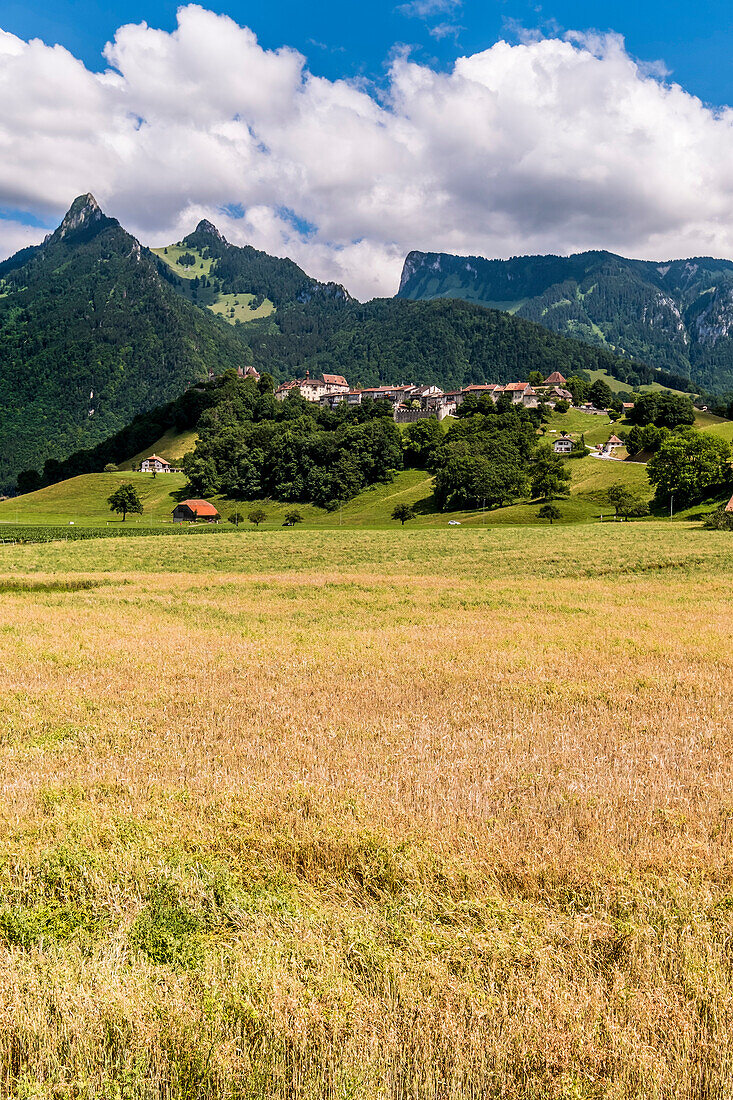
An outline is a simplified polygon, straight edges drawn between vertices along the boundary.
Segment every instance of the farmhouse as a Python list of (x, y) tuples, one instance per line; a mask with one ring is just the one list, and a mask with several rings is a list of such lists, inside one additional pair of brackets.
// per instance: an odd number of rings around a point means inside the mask
[(556, 454), (569, 454), (572, 452), (574, 444), (573, 439), (566, 433), (562, 433), (553, 443), (553, 449)]
[(219, 522), (220, 516), (217, 510), (211, 503), (201, 499), (190, 499), (177, 504), (172, 513), (174, 523), (193, 522), (200, 520), (210, 523)]
[(149, 472), (164, 473), (173, 472), (173, 466), (166, 460), (157, 455), (153, 454), (141, 462), (140, 468), (141, 472)]
[(620, 438), (613, 434), (606, 443), (605, 446), (606, 451), (610, 452), (614, 450), (624, 446), (623, 442)]

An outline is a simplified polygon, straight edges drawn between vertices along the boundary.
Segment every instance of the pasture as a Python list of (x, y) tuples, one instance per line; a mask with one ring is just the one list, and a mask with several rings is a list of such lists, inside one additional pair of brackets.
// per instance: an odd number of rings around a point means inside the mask
[(252, 1098), (654, 1100), (726, 1097), (733, 1091), (731, 938), (733, 934), (731, 649), (733, 537), (653, 520), (643, 524), (443, 529), (252, 531), (244, 535), (132, 539), (0, 548), (0, 686), (3, 701), (0, 776), (0, 1095), (17, 1097), (242, 1100)]

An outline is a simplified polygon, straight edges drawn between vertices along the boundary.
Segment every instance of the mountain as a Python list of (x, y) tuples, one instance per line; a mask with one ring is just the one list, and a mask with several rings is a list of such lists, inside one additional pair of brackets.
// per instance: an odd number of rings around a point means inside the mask
[(658, 263), (628, 259), (606, 252), (588, 252), (564, 257), (548, 255), (496, 260), (439, 253), (410, 252), (405, 262), (398, 297), (411, 300), (460, 299), (506, 310), (519, 317), (538, 322), (549, 329), (691, 379), (691, 385), (714, 392), (733, 391), (733, 261), (701, 258)]
[(323, 283), (310, 277), (290, 259), (273, 257), (250, 246), (231, 245), (211, 222), (202, 219), (194, 231), (178, 243), (153, 250), (160, 261), (159, 272), (187, 299), (218, 314), (231, 324), (245, 323), (270, 317), (279, 309), (290, 303), (308, 303), (314, 300), (351, 301), (350, 296), (344, 288), (334, 283)]
[(0, 486), (11, 486), (19, 469), (42, 466), (48, 458), (60, 459), (81, 448), (93, 446), (130, 422), (135, 415), (173, 398), (195, 380), (241, 364), (243, 351), (229, 326), (187, 302), (160, 276), (158, 260), (113, 219), (106, 216), (90, 194), (76, 198), (58, 229), (39, 246), (25, 249), (0, 265)]
[(545, 373), (603, 370), (633, 386), (657, 380), (675, 386), (675, 379), (644, 364), (615, 356), (604, 346), (589, 346), (521, 317), (463, 300), (411, 301), (397, 298), (358, 303), (343, 287), (314, 280), (292, 261), (228, 243), (211, 223), (205, 221), (179, 243), (153, 251), (143, 247), (87, 195), (76, 199), (59, 228), (42, 243), (0, 264), (0, 487), (12, 488), (18, 471), (50, 464), (44, 480), (57, 480), (59, 461), (83, 453), (81, 469), (97, 458), (97, 447), (121, 431), (136, 438), (138, 450), (160, 435), (160, 410), (203, 376), (250, 363), (279, 380), (310, 371), (343, 374), (355, 386), (397, 381), (434, 383), (448, 389), (483, 381), (508, 382), (537, 370)]

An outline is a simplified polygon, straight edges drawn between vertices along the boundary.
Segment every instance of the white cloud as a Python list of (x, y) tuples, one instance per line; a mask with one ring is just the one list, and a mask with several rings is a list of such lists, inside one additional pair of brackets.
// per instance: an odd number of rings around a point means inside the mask
[[(392, 62), (388, 90), (379, 99), (363, 85), (314, 77), (300, 54), (289, 48), (265, 52), (250, 30), (195, 5), (179, 10), (177, 30), (168, 34), (142, 24), (123, 26), (105, 52), (109, 70), (95, 75), (66, 50), (0, 33), (0, 208), (61, 216), (75, 195), (92, 190), (105, 209), (149, 244), (177, 239), (206, 215), (232, 240), (291, 256), (317, 277), (338, 279), (360, 296), (395, 293), (404, 254), (412, 248), (475, 253), (491, 256), (601, 248), (653, 259), (708, 253), (733, 256), (733, 110), (713, 111), (679, 87), (665, 83), (629, 57), (619, 36), (578, 35), (496, 44), (480, 54), (459, 59), (451, 72), (437, 72), (400, 54)], [(0, 220), (0, 251), (7, 253), (44, 233)]]
[(425, 19), (437, 15), (454, 12), (462, 6), (462, 0), (408, 0), (408, 2), (399, 5), (397, 9), (401, 14)]

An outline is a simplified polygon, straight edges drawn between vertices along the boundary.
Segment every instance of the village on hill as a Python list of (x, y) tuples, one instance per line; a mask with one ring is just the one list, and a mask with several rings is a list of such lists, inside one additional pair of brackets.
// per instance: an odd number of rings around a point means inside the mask
[[(335, 408), (344, 403), (348, 406), (358, 406), (366, 399), (389, 401), (393, 405), (395, 422), (410, 423), (424, 418), (435, 417), (440, 420), (453, 415), (466, 398), (488, 396), (496, 403), (504, 395), (514, 404), (527, 408), (537, 408), (542, 402), (553, 408), (558, 400), (572, 403), (572, 394), (566, 388), (566, 379), (558, 372), (554, 372), (540, 385), (520, 381), (507, 384), (472, 384), (461, 389), (445, 392), (438, 385), (395, 384), (353, 389), (342, 375), (324, 374), (321, 378), (311, 377), (307, 370), (305, 378), (291, 380), (281, 384), (275, 391), (275, 397), (282, 402), (293, 392), (299, 392), (304, 399), (327, 408)], [(605, 410), (588, 408), (584, 411), (596, 411), (602, 415)]]

